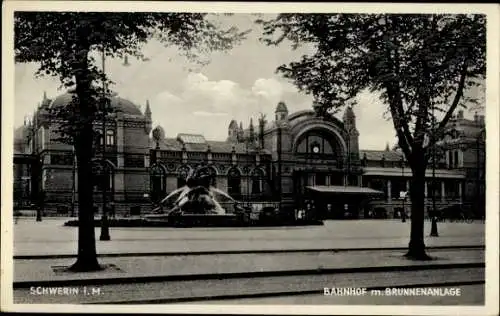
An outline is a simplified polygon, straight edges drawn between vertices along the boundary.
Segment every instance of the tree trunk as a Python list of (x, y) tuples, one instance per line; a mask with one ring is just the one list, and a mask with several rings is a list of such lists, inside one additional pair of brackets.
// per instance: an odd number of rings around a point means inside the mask
[(79, 203), (78, 216), (79, 225), (78, 232), (78, 247), (77, 260), (69, 269), (73, 271), (83, 272), (101, 270), (102, 268), (98, 263), (96, 250), (95, 235), (93, 201), (93, 188), (89, 179), (89, 175), (92, 175), (92, 167), (91, 163), (93, 148), (93, 114), (90, 91), (90, 84), (87, 59), (87, 52), (81, 59), (81, 64), (79, 76), (76, 76), (76, 91), (80, 116), (78, 120), (79, 127), (74, 139), (78, 170), (78, 199)]
[(427, 260), (431, 259), (426, 253), (424, 239), (424, 225), (425, 203), (425, 167), (418, 165), (416, 166), (411, 166), (413, 175), (412, 176), (410, 189), (411, 209), (411, 229), (409, 247), (408, 251), (405, 255), (407, 258), (415, 260)]

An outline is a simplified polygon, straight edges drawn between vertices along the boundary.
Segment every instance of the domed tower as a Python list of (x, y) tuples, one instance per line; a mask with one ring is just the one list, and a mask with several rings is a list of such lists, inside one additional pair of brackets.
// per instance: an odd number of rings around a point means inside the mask
[(151, 132), (152, 124), (152, 113), (150, 107), (149, 100), (146, 100), (146, 107), (144, 115), (145, 117), (145, 129), (144, 127), (146, 134), (150, 135), (148, 134)]
[(280, 101), (277, 106), (275, 112), (275, 119), (277, 123), (285, 121), (288, 117), (288, 110), (286, 104), (282, 101)]
[(358, 140), (359, 136), (359, 133), (356, 127), (356, 117), (353, 110), (351, 106), (346, 108), (343, 117), (343, 121), (345, 130), (347, 137), (346, 142), (348, 145), (348, 150), (351, 156), (358, 157), (359, 155), (359, 144)]
[(228, 129), (228, 136), (227, 141), (229, 142), (236, 143), (238, 140), (239, 130), (237, 122), (233, 119), (230, 123)]

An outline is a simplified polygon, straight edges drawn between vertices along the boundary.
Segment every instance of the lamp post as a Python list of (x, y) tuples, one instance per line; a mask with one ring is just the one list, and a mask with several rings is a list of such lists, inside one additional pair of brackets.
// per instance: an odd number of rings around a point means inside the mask
[(279, 209), (281, 213), (282, 207), (282, 157), (282, 131), (281, 126), (282, 125), (278, 124), (278, 142), (277, 146), (278, 152), (278, 190), (279, 196), (278, 194), (279, 202)]
[(71, 212), (70, 217), (74, 217), (75, 215), (75, 201), (76, 187), (76, 183), (75, 179), (76, 175), (76, 168), (75, 149), (73, 145), (72, 158), (73, 162), (72, 167), (72, 188), (71, 207)]
[(481, 144), (484, 140), (485, 134), (484, 136), (485, 131), (483, 129), (476, 138), (476, 196), (475, 200), (479, 202), (477, 202), (480, 213), (483, 218), (485, 210), (485, 205), (484, 196), (481, 200), (481, 191), (482, 177), (484, 165), (485, 161), (485, 155), (481, 155), (484, 157), (482, 160), (481, 157), (480, 150), (482, 150)]
[(347, 159), (346, 164), (347, 162), (346, 174), (346, 178), (344, 182), (344, 186), (348, 186), (349, 185), (351, 158), (350, 152), (351, 152), (350, 136), (352, 132), (351, 128), (348, 129), (347, 144)]
[(36, 220), (37, 222), (41, 222), (42, 220), (42, 206), (43, 200), (42, 202), (42, 197), (40, 197), (39, 200), (36, 210)]
[(432, 208), (431, 227), (431, 231), (430, 236), (435, 237), (439, 236), (438, 232), (436, 216), (436, 208), (435, 193), (436, 189), (435, 176), (436, 163), (435, 165), (436, 156), (436, 152), (435, 131), (435, 126), (434, 105), (432, 111), (432, 135), (431, 133), (432, 140), (432, 149), (431, 147), (432, 153)]
[[(248, 169), (246, 173), (246, 177), (247, 181), (246, 186), (246, 195), (247, 205), (250, 206), (250, 184), (250, 169)], [(247, 140), (245, 143), (246, 155), (246, 159), (248, 159), (249, 155), (249, 145)], [(251, 141), (251, 138), (250, 139)]]
[[(407, 192), (403, 192), (405, 193), (402, 197), (402, 205), (403, 207), (401, 216), (403, 224), (405, 221), (406, 223), (406, 211), (405, 206), (406, 194)], [(403, 182), (405, 185), (406, 186), (406, 181), (404, 175), (404, 168), (405, 166), (404, 153), (401, 159), (402, 161), (402, 176)], [(405, 187), (405, 191), (406, 191), (406, 187)]]
[[(103, 165), (102, 190), (102, 211), (101, 224), (100, 241), (110, 241), (109, 224), (107, 216), (106, 193), (107, 186), (109, 183), (109, 174), (108, 176), (109, 169), (107, 166), (105, 158), (106, 146), (106, 113), (107, 107), (106, 84), (103, 78), (103, 87), (102, 110), (103, 139), (102, 158)], [(105, 72), (105, 50), (103, 47), (102, 54), (102, 67), (103, 75)]]
[[(42, 221), (42, 216), (43, 198), (43, 183), (41, 183), (41, 191), (40, 189), (38, 193), (37, 191), (36, 215), (36, 221), (38, 222)], [(43, 176), (43, 172), (42, 168), (37, 168), (38, 172), (42, 173), (41, 181), (43, 182), (44, 181)], [(42, 161), (37, 160), (37, 164), (41, 167), (42, 165)]]

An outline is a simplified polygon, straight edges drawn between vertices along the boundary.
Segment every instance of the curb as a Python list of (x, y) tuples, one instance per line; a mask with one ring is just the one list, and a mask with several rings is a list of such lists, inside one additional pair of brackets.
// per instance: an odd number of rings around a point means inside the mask
[[(316, 290), (289, 291), (247, 294), (220, 295), (192, 297), (172, 298), (145, 299), (143, 300), (115, 301), (100, 302), (90, 303), (85, 303), (90, 305), (103, 304), (165, 304), (186, 303), (200, 301), (222, 300), (262, 298), (266, 298), (288, 296), (319, 295), (323, 294), (323, 289)], [(403, 285), (398, 285), (387, 287), (366, 287), (367, 292), (374, 291), (381, 291), (382, 293), (389, 288), (393, 289), (400, 288), (413, 288), (455, 286), (478, 285), (485, 284), (485, 280), (474, 280), (474, 281), (430, 283), (426, 283)], [(386, 296), (383, 294), (372, 295), (381, 297)]]
[(485, 268), (485, 262), (480, 263), (433, 264), (426, 265), (398, 266), (360, 267), (340, 268), (328, 268), (324, 269), (320, 268), (314, 269), (279, 271), (255, 271), (251, 272), (217, 273), (192, 274), (182, 275), (167, 275), (145, 276), (133, 277), (135, 276), (108, 278), (84, 279), (58, 280), (24, 281), (13, 282), (13, 289), (18, 289), (43, 286), (47, 287), (68, 286), (101, 285), (108, 285), (128, 283), (140, 283), (161, 282), (207, 280), (220, 279), (254, 278), (267, 277), (296, 276), (330, 274), (357, 273), (374, 273), (378, 272), (430, 270), (441, 269)]
[[(408, 247), (381, 247), (377, 248), (330, 248), (302, 249), (282, 249), (260, 250), (239, 250), (217, 251), (205, 251), (183, 252), (158, 252), (124, 253), (112, 253), (98, 254), (98, 258), (121, 257), (138, 257), (161, 256), (190, 256), (213, 255), (242, 254), (259, 254), (300, 253), (323, 252), (340, 252), (373, 251), (404, 251), (408, 249)], [(14, 255), (13, 260), (30, 260), (53, 259), (64, 259), (75, 258), (78, 256), (74, 254), (62, 254), (58, 255)], [(442, 246), (426, 247), (427, 250), (452, 250), (456, 249), (473, 250), (485, 250), (485, 245), (461, 245), (459, 246)]]

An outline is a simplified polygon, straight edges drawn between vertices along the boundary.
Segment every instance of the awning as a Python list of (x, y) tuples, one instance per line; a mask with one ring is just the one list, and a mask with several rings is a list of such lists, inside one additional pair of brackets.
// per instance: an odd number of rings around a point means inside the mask
[(307, 186), (306, 188), (312, 191), (323, 193), (347, 194), (353, 194), (374, 195), (384, 195), (384, 192), (365, 187), (349, 186)]

